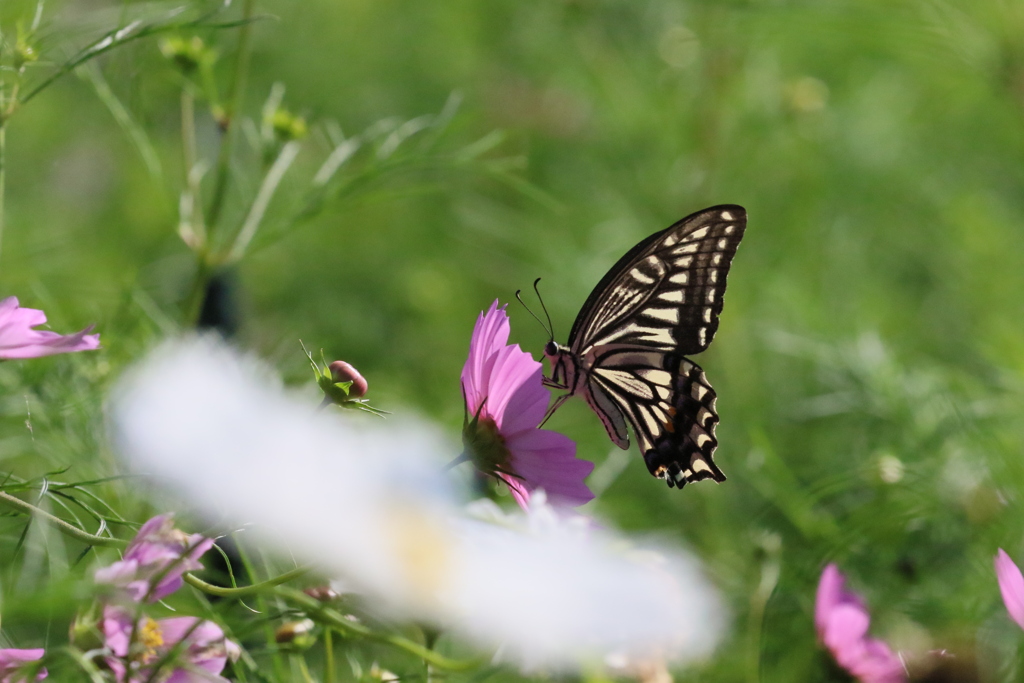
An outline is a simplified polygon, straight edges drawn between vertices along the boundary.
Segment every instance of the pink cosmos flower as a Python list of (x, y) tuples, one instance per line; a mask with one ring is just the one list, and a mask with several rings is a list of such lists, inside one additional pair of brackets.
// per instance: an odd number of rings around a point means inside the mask
[[(156, 679), (164, 683), (227, 683), (227, 679), (220, 676), (229, 658), (234, 661), (240, 653), (240, 646), (226, 638), (222, 630), (216, 624), (193, 617), (182, 617), (154, 620), (146, 616), (136, 617), (123, 608), (108, 606), (103, 611), (102, 629), (106, 646), (112, 655), (105, 658), (118, 683), (141, 683), (152, 679), (151, 667), (162, 659), (178, 644), (183, 644), (176, 658), (163, 667), (162, 674)], [(132, 635), (137, 626), (138, 634)]]
[(870, 619), (867, 609), (859, 596), (845, 589), (845, 578), (834, 564), (829, 564), (822, 574), (816, 594), (815, 621), (819, 639), (831, 652), (838, 664), (862, 683), (901, 683), (907, 680), (906, 671), (900, 659), (883, 641), (866, 637)]
[(63, 335), (50, 331), (31, 329), (45, 323), (47, 319), (45, 313), (40, 310), (20, 307), (17, 297), (10, 296), (0, 301), (0, 359), (18, 359), (33, 358), (61, 353), (97, 349), (99, 345), (99, 334), (87, 334), (92, 330), (92, 326), (71, 335)]
[[(12, 683), (24, 681), (23, 665), (38, 660), (45, 654), (45, 649), (0, 649), (0, 683)], [(44, 667), (37, 674), (35, 680), (40, 681), (47, 677), (47, 672)]]
[(1007, 553), (1000, 548), (994, 561), (997, 579), (1005, 605), (1010, 617), (1024, 630), (1024, 577), (1018, 567), (1010, 558)]
[(198, 559), (213, 546), (214, 541), (199, 534), (188, 535), (174, 527), (172, 515), (158, 515), (145, 523), (128, 546), (122, 560), (95, 572), (96, 583), (110, 584), (123, 588), (133, 600), (155, 602), (178, 590), (183, 584), (182, 575), (186, 572), (203, 568)]
[(551, 501), (560, 505), (582, 505), (595, 497), (583, 481), (593, 469), (593, 463), (576, 458), (576, 444), (563, 434), (537, 428), (547, 409), (551, 393), (542, 385), (542, 365), (517, 345), (507, 345), (510, 327), (506, 312), (496, 299), (487, 312), (479, 316), (471, 338), (469, 354), (461, 375), (462, 389), (466, 400), (467, 420), (463, 435), (466, 455), (480, 471), (499, 477), (507, 484), (514, 498), (524, 509), (528, 507), (531, 492), (543, 488)]

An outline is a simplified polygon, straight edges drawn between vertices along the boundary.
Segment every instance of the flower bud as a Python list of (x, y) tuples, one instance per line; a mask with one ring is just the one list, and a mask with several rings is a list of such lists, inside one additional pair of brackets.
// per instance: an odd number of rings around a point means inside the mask
[(339, 593), (330, 586), (328, 585), (318, 586), (307, 588), (302, 592), (320, 602), (326, 603), (336, 601), (339, 597)]
[(270, 118), (270, 124), (276, 138), (283, 142), (304, 138), (308, 131), (306, 122), (304, 118), (294, 115), (286, 109), (278, 108)]
[(160, 42), (160, 49), (164, 56), (169, 59), (186, 75), (191, 74), (204, 64), (212, 64), (216, 57), (214, 52), (208, 48), (199, 36), (194, 36), (190, 39), (175, 37), (168, 38)]
[(98, 603), (94, 602), (87, 611), (78, 613), (72, 622), (69, 631), (69, 643), (82, 651), (86, 652), (102, 648), (106, 640), (101, 630), (101, 616)]
[(347, 362), (338, 360), (330, 363), (328, 367), (331, 373), (332, 378), (335, 383), (352, 382), (348, 389), (348, 398), (360, 398), (364, 396), (368, 389), (368, 384), (364, 377), (351, 365)]
[(20, 37), (19, 37), (16, 43), (15, 48), (12, 53), (13, 66), (15, 70), (20, 70), (24, 65), (38, 60), (38, 54), (34, 46), (30, 44)]
[(375, 661), (371, 666), (368, 677), (372, 681), (378, 681), (381, 683), (396, 683), (400, 680), (399, 676), (392, 672), (379, 666)]
[(305, 650), (312, 646), (316, 641), (316, 637), (314, 633), (315, 623), (309, 618), (283, 623), (275, 632), (275, 642), (283, 646), (296, 650)]

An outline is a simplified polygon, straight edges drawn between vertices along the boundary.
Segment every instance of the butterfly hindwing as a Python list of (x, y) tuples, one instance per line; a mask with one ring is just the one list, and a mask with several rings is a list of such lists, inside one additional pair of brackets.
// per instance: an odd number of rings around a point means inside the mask
[(716, 395), (701, 368), (688, 359), (658, 351), (625, 346), (601, 347), (601, 353), (593, 358), (583, 395), (604, 423), (613, 442), (624, 448), (629, 444), (624, 437), (624, 421), (629, 421), (649, 469), (653, 475), (667, 480), (670, 486), (682, 487), (685, 483), (706, 478), (724, 481), (725, 477), (715, 464), (712, 455), (717, 445), (715, 427), (719, 420), (715, 408)]
[(577, 318), (570, 336), (569, 347), (581, 357), (592, 347), (607, 344), (631, 344), (687, 354), (700, 352), (708, 346), (717, 330), (728, 271), (746, 225), (746, 210), (734, 205), (721, 205), (693, 214), (638, 244), (615, 265), (593, 291)]
[(726, 477), (714, 462), (713, 455), (718, 443), (714, 430), (719, 420), (715, 405), (717, 396), (700, 367), (686, 358), (677, 358), (678, 370), (675, 374), (673, 400), (673, 427), (664, 431), (653, 440), (652, 447), (643, 452), (646, 464), (653, 475), (667, 480), (669, 486), (681, 488), (687, 483), (709, 478), (719, 482), (725, 481)]

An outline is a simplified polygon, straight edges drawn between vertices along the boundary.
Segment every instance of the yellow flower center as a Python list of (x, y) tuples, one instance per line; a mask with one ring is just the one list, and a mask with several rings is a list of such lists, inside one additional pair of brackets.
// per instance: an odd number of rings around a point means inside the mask
[(157, 621), (146, 617), (143, 621), (139, 633), (139, 643), (142, 645), (143, 653), (141, 658), (144, 663), (148, 663), (158, 658), (159, 654), (159, 650), (165, 643), (161, 629)]

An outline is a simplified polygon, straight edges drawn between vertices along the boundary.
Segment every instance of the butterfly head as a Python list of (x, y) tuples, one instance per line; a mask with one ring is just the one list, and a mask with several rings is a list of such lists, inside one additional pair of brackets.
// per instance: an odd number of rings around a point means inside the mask
[(552, 340), (545, 345), (544, 354), (548, 361), (552, 376), (545, 382), (549, 386), (564, 389), (571, 389), (575, 383), (576, 371), (576, 364), (570, 349)]

